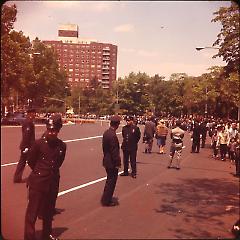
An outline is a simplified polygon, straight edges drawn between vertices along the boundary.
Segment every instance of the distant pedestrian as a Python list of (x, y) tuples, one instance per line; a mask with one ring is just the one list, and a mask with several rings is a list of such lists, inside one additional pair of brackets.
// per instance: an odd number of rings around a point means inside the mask
[(235, 159), (236, 172), (235, 176), (240, 177), (240, 134), (239, 132), (236, 136), (236, 144), (237, 142), (236, 146)]
[(137, 170), (136, 165), (136, 160), (138, 145), (138, 143), (141, 137), (141, 133), (139, 127), (137, 127), (134, 123), (134, 117), (132, 116), (127, 116), (125, 119), (127, 123), (122, 129), (122, 134), (123, 140), (121, 148), (122, 148), (123, 152), (123, 158), (124, 172), (119, 176), (128, 176), (128, 172), (129, 160), (130, 158), (131, 171), (132, 169), (131, 176), (136, 179)]
[(227, 147), (229, 143), (229, 136), (228, 132), (225, 131), (225, 127), (223, 126), (221, 127), (221, 131), (218, 135), (218, 139), (217, 144), (218, 147), (219, 145), (220, 149), (221, 160), (224, 161), (226, 160), (227, 148)]
[(213, 151), (213, 158), (215, 158), (215, 160), (218, 156), (218, 148), (217, 144), (218, 136), (216, 128), (215, 130), (212, 130), (211, 144)]
[(27, 110), (27, 114), (26, 119), (23, 123), (22, 126), (22, 139), (20, 145), (20, 149), (21, 153), (19, 161), (17, 165), (16, 170), (14, 176), (14, 180), (13, 178), (14, 183), (21, 183), (22, 181), (23, 172), (26, 164), (26, 161), (29, 151), (33, 144), (35, 140), (35, 130), (34, 121), (36, 114), (36, 110), (32, 108)]
[(181, 123), (178, 119), (176, 122), (176, 127), (171, 130), (171, 137), (172, 141), (170, 149), (170, 160), (168, 166), (168, 168), (171, 168), (172, 166), (173, 159), (176, 152), (177, 152), (177, 160), (176, 169), (179, 170), (180, 168), (180, 162), (181, 154), (183, 146), (184, 130), (181, 129)]
[(57, 137), (62, 125), (62, 120), (60, 115), (53, 115), (48, 120), (46, 125), (47, 131), (43, 137), (35, 141), (35, 142), (31, 149), (27, 158), (28, 164), (32, 170), (27, 182), (28, 190), (28, 202), (25, 219), (24, 240), (36, 240), (35, 231), (35, 224), (38, 217), (41, 213), (43, 222), (42, 233), (42, 240), (52, 240), (57, 239), (52, 236), (52, 222), (55, 208), (55, 204), (58, 193), (60, 175), (59, 170), (65, 158), (66, 148), (66, 144)]
[(201, 144), (201, 148), (204, 148), (205, 146), (206, 139), (207, 135), (208, 128), (207, 127), (207, 121), (205, 120), (200, 124), (201, 132), (201, 141), (202, 139)]
[(158, 123), (157, 128), (156, 126), (156, 131), (155, 136), (157, 140), (157, 144), (159, 148), (159, 154), (165, 154), (164, 147), (165, 149), (167, 134), (168, 136), (168, 129), (165, 125), (165, 123), (163, 119), (161, 119)]
[(103, 165), (105, 169), (107, 174), (107, 178), (101, 200), (102, 205), (105, 206), (114, 206), (118, 205), (118, 201), (114, 200), (113, 195), (115, 188), (118, 176), (118, 171), (121, 166), (120, 149), (119, 142), (116, 133), (116, 131), (120, 124), (121, 118), (121, 117), (117, 115), (110, 117), (110, 128), (104, 132), (102, 141), (103, 155)]
[(201, 133), (201, 128), (198, 120), (195, 120), (193, 127), (192, 134), (191, 139), (192, 137), (192, 149), (191, 153), (199, 153), (200, 149), (200, 145)]
[(155, 134), (156, 128), (156, 126), (154, 122), (154, 117), (152, 116), (153, 117), (149, 117), (145, 124), (143, 139), (145, 143), (145, 153), (150, 153), (152, 152), (153, 140)]

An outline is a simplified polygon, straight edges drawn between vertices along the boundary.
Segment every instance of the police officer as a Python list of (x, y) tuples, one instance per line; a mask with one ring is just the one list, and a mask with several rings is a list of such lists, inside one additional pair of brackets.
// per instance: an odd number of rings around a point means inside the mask
[(127, 123), (122, 129), (122, 134), (123, 140), (121, 148), (122, 148), (123, 152), (123, 156), (124, 172), (119, 176), (128, 176), (128, 172), (129, 160), (130, 157), (130, 163), (132, 172), (131, 173), (132, 178), (136, 178), (136, 158), (138, 146), (138, 143), (141, 137), (141, 133), (139, 127), (137, 127), (134, 123), (134, 117), (132, 116), (127, 116), (125, 119)]
[(29, 153), (27, 160), (28, 164), (32, 170), (27, 183), (29, 192), (28, 197), (29, 197), (28, 202), (25, 219), (24, 240), (35, 240), (35, 224), (37, 217), (41, 211), (43, 223), (42, 236), (42, 240), (56, 239), (51, 235), (52, 229), (52, 221), (56, 199), (57, 198), (60, 175), (59, 170), (64, 160), (66, 151), (66, 144), (61, 140), (57, 136), (62, 126), (62, 120), (60, 114), (55, 114), (50, 117), (46, 125), (47, 127), (47, 131), (42, 138), (36, 140)]
[(116, 131), (120, 124), (121, 118), (121, 117), (117, 115), (110, 117), (110, 128), (105, 131), (103, 135), (102, 143), (103, 155), (103, 165), (105, 169), (107, 174), (107, 178), (101, 200), (102, 205), (105, 206), (115, 206), (119, 204), (116, 198), (114, 200), (113, 196), (118, 176), (118, 170), (121, 166), (120, 150), (119, 143), (116, 133)]
[(20, 149), (21, 153), (20, 157), (14, 176), (13, 182), (16, 183), (21, 183), (22, 181), (22, 177), (23, 173), (26, 163), (26, 159), (30, 149), (33, 144), (35, 140), (35, 127), (33, 122), (35, 118), (36, 112), (36, 110), (32, 108), (27, 110), (27, 114), (26, 119), (23, 123), (22, 126), (22, 140), (20, 144)]

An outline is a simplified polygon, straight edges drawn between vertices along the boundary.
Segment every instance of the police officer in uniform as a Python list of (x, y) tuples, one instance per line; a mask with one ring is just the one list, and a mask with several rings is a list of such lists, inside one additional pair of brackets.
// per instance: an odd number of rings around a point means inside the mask
[(58, 190), (60, 175), (59, 170), (65, 158), (66, 150), (66, 144), (61, 140), (57, 136), (62, 126), (62, 120), (60, 114), (54, 114), (48, 120), (47, 125), (47, 131), (42, 138), (36, 140), (29, 153), (27, 160), (28, 164), (32, 170), (27, 183), (29, 192), (28, 197), (28, 204), (25, 219), (24, 240), (35, 240), (35, 225), (37, 217), (41, 212), (43, 221), (42, 240), (56, 239), (51, 235), (52, 229), (52, 222)]
[(138, 143), (141, 137), (141, 133), (139, 127), (137, 127), (134, 123), (134, 117), (132, 116), (127, 116), (125, 120), (126, 120), (127, 123), (122, 129), (123, 142), (121, 147), (123, 151), (123, 156), (124, 172), (119, 176), (128, 176), (128, 172), (129, 160), (130, 157), (130, 163), (132, 172), (131, 173), (131, 177), (136, 178), (137, 171), (136, 170), (136, 160), (138, 145)]
[(103, 155), (103, 165), (105, 169), (107, 174), (107, 178), (101, 200), (102, 205), (105, 206), (115, 206), (119, 204), (116, 198), (114, 200), (113, 196), (118, 176), (118, 170), (121, 166), (120, 150), (119, 143), (116, 133), (116, 131), (120, 124), (121, 118), (121, 117), (117, 115), (110, 117), (110, 128), (105, 131), (103, 135), (102, 143)]
[(23, 122), (22, 127), (22, 140), (20, 144), (20, 149), (21, 153), (20, 157), (14, 176), (13, 182), (16, 183), (21, 183), (22, 181), (22, 177), (23, 173), (26, 163), (26, 159), (30, 149), (33, 144), (35, 140), (35, 127), (33, 122), (35, 118), (36, 112), (36, 110), (32, 108), (27, 110), (27, 116), (25, 121)]

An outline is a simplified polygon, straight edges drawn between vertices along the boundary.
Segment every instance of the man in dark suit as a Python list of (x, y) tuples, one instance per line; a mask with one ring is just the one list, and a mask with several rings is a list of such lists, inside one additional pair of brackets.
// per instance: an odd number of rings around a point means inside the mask
[(196, 119), (194, 123), (193, 130), (191, 138), (192, 138), (192, 149), (191, 153), (199, 153), (200, 149), (200, 145), (201, 133), (201, 127), (199, 122), (200, 121)]
[(116, 133), (116, 131), (120, 124), (121, 119), (120, 116), (116, 115), (110, 118), (110, 128), (104, 132), (102, 142), (102, 147), (104, 156), (103, 157), (103, 165), (105, 169), (107, 174), (107, 178), (101, 200), (102, 205), (105, 206), (114, 206), (118, 205), (118, 201), (114, 201), (113, 197), (112, 197), (114, 192), (118, 176), (118, 170), (121, 166), (120, 150), (119, 143)]
[(66, 148), (66, 144), (61, 140), (57, 136), (62, 126), (62, 120), (60, 115), (56, 114), (51, 116), (48, 120), (47, 125), (47, 131), (42, 138), (36, 140), (29, 153), (27, 160), (28, 164), (32, 170), (27, 183), (29, 192), (28, 197), (28, 204), (26, 212), (25, 221), (24, 240), (35, 240), (35, 225), (38, 215), (41, 214), (43, 222), (42, 239), (45, 240), (56, 239), (51, 235), (52, 229), (52, 221), (54, 213), (55, 204), (58, 192), (60, 175), (59, 170), (65, 158)]
[(124, 172), (119, 176), (128, 176), (128, 172), (129, 160), (130, 157), (131, 171), (132, 169), (131, 176), (136, 179), (137, 170), (136, 169), (136, 160), (138, 145), (138, 143), (141, 137), (141, 133), (139, 127), (138, 127), (134, 124), (134, 120), (133, 116), (127, 116), (125, 120), (126, 120), (127, 123), (122, 129), (123, 142), (121, 147), (123, 151), (123, 156)]
[(36, 114), (36, 110), (34, 109), (28, 109), (27, 112), (27, 116), (25, 121), (23, 122), (22, 127), (22, 140), (20, 144), (20, 149), (21, 153), (20, 157), (14, 176), (13, 182), (16, 183), (21, 183), (22, 181), (22, 177), (23, 173), (26, 163), (26, 159), (30, 149), (33, 144), (35, 140), (35, 127), (33, 122)]

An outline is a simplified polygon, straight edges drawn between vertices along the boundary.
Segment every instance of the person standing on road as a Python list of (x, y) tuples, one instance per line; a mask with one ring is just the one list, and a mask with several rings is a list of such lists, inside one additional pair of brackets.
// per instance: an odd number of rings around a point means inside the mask
[(225, 130), (225, 126), (222, 126), (221, 129), (221, 131), (218, 136), (217, 145), (218, 147), (219, 145), (220, 149), (221, 160), (224, 161), (226, 160), (227, 148), (227, 147), (229, 143), (229, 135), (227, 131)]
[(26, 119), (23, 123), (22, 126), (22, 139), (20, 145), (20, 149), (21, 153), (19, 161), (17, 165), (16, 170), (14, 176), (13, 182), (16, 183), (21, 183), (22, 181), (22, 177), (23, 173), (26, 163), (26, 159), (28, 155), (29, 151), (35, 140), (35, 130), (34, 121), (36, 114), (36, 110), (32, 108), (27, 110), (27, 114)]
[(200, 125), (201, 129), (201, 133), (202, 137), (201, 141), (202, 139), (201, 144), (201, 148), (205, 148), (206, 139), (207, 135), (208, 128), (207, 127), (207, 120), (203, 120), (205, 121), (202, 121)]
[(176, 127), (171, 130), (171, 137), (172, 141), (170, 149), (170, 160), (168, 166), (168, 168), (170, 168), (172, 167), (172, 163), (176, 150), (177, 152), (177, 162), (176, 169), (179, 170), (180, 168), (180, 159), (183, 146), (184, 130), (181, 129), (181, 123), (178, 119), (176, 122)]
[(199, 153), (200, 149), (200, 145), (201, 133), (201, 127), (198, 120), (195, 120), (193, 128), (192, 137), (191, 135), (192, 141), (192, 149), (191, 153)]
[(120, 149), (119, 142), (116, 133), (116, 131), (120, 125), (121, 117), (117, 115), (110, 117), (110, 128), (104, 132), (102, 141), (103, 157), (103, 165), (105, 169), (107, 174), (107, 178), (101, 200), (102, 205), (105, 206), (114, 206), (118, 205), (118, 201), (114, 201), (113, 195), (115, 188), (118, 176), (118, 170), (121, 166)]
[(138, 145), (138, 143), (141, 137), (141, 133), (139, 127), (137, 127), (134, 123), (134, 117), (128, 115), (125, 119), (127, 123), (122, 129), (122, 134), (123, 140), (121, 148), (122, 148), (123, 152), (123, 158), (124, 172), (119, 176), (128, 176), (128, 172), (129, 160), (130, 157), (131, 171), (132, 169), (131, 176), (136, 179), (137, 170), (136, 169), (136, 160)]
[(152, 116), (153, 117), (149, 117), (145, 124), (143, 139), (145, 143), (145, 153), (150, 153), (152, 152), (153, 140), (156, 129), (156, 126), (154, 122), (154, 117)]
[(159, 148), (159, 154), (165, 154), (164, 148), (166, 144), (166, 140), (168, 133), (168, 129), (165, 125), (165, 123), (163, 119), (161, 119), (158, 123), (157, 127), (156, 128), (156, 133), (155, 135), (157, 140), (157, 144)]
[(27, 160), (28, 164), (32, 170), (27, 182), (28, 190), (28, 203), (26, 211), (25, 219), (24, 240), (35, 240), (35, 225), (38, 215), (41, 214), (43, 222), (42, 237), (43, 240), (52, 240), (57, 239), (52, 236), (52, 221), (54, 213), (55, 204), (58, 193), (58, 189), (60, 176), (59, 170), (65, 158), (66, 150), (66, 144), (61, 140), (57, 136), (62, 126), (62, 120), (60, 114), (50, 116), (46, 125), (47, 131), (44, 137), (36, 140), (29, 153)]

